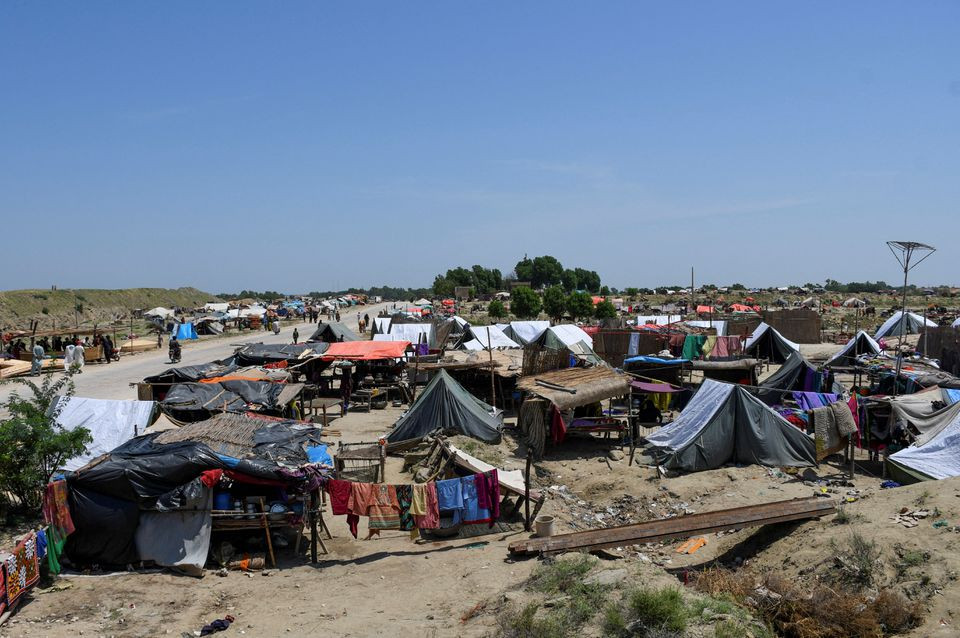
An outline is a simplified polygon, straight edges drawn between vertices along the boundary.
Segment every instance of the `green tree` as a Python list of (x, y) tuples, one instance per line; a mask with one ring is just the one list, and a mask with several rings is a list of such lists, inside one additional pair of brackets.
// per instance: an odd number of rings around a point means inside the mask
[(551, 319), (558, 320), (562, 317), (566, 309), (566, 296), (562, 287), (555, 285), (546, 289), (543, 295), (543, 308), (546, 313)]
[(533, 263), (531, 285), (535, 288), (540, 288), (560, 283), (562, 279), (562, 275), (564, 270), (562, 264), (555, 258), (548, 255), (533, 258)]
[(609, 301), (603, 300), (596, 305), (594, 309), (594, 316), (598, 319), (605, 319), (617, 317), (617, 311), (613, 304)]
[(523, 281), (530, 282), (533, 278), (533, 261), (526, 256), (517, 263), (515, 267), (514, 272), (517, 281)]
[(493, 299), (488, 305), (488, 315), (493, 318), (499, 319), (507, 316), (507, 312), (503, 302), (498, 299)]
[(566, 302), (567, 312), (576, 319), (587, 318), (593, 314), (593, 309), (592, 297), (588, 293), (582, 292), (574, 292), (569, 295)]
[(733, 283), (729, 288), (734, 291), (742, 291), (746, 289), (744, 285), (740, 283)]
[(578, 288), (579, 282), (576, 271), (572, 269), (565, 269), (561, 276), (562, 285), (565, 292), (568, 293), (572, 292)]
[(625, 294), (630, 297), (633, 297), (637, 296), (640, 292), (639, 288), (633, 287), (629, 287), (625, 289)]
[(533, 290), (527, 287), (518, 287), (513, 290), (511, 294), (511, 311), (516, 317), (524, 319), (530, 318), (534, 318), (539, 314), (542, 304), (540, 296)]
[(600, 291), (600, 295), (605, 296), (609, 296), (611, 293), (611, 289), (607, 286), (605, 285), (601, 287)]
[(594, 294), (599, 291), (601, 287), (601, 278), (596, 272), (580, 268), (576, 268), (575, 271), (578, 281), (578, 288)]
[(8, 418), (0, 423), (0, 486), (0, 499), (9, 500), (11, 495), (20, 506), (31, 512), (39, 511), (45, 487), (55, 472), (61, 469), (64, 462), (84, 452), (92, 437), (88, 429), (81, 427), (69, 431), (56, 424), (56, 418), (65, 400), (60, 400), (57, 409), (49, 410), (54, 399), (58, 394), (69, 398), (74, 392), (72, 373), (68, 373), (54, 382), (52, 375), (47, 375), (39, 386), (26, 378), (14, 381), (28, 388), (31, 395), (25, 398), (15, 391), (3, 405), (9, 414)]
[(435, 278), (433, 284), (433, 293), (438, 297), (448, 297), (453, 295), (454, 291), (454, 283), (442, 275), (438, 274)]

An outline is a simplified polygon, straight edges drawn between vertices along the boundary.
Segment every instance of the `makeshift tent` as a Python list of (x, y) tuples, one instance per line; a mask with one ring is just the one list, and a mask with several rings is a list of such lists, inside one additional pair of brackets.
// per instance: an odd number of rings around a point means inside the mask
[(408, 341), (413, 344), (424, 343), (431, 347), (436, 347), (436, 331), (433, 323), (399, 323), (393, 322), (390, 326), (388, 334), (375, 334), (374, 339), (380, 341)]
[(960, 476), (960, 410), (956, 409), (956, 405), (942, 410), (936, 421), (936, 434), (930, 437), (926, 437), (915, 445), (896, 452), (887, 459), (890, 475), (900, 482), (912, 482), (920, 480), (943, 479)]
[(222, 415), (208, 421), (132, 439), (95, 462), (67, 475), (70, 513), (77, 530), (68, 537), (65, 552), (74, 564), (84, 566), (93, 564), (122, 566), (148, 560), (199, 575), (207, 559), (212, 528), (212, 489), (200, 480), (205, 471), (221, 470), (236, 484), (277, 486), (292, 495), (314, 489), (319, 470), (304, 468), (309, 462), (307, 451), (319, 444), (319, 430), (290, 421), (270, 421), (238, 415)]
[(827, 366), (849, 366), (854, 365), (860, 355), (867, 354), (879, 356), (883, 352), (879, 344), (869, 335), (865, 331), (861, 330), (852, 338), (848, 342), (843, 348), (832, 356), (824, 365)]
[(711, 321), (707, 320), (690, 320), (685, 322), (686, 325), (691, 327), (703, 329), (708, 329), (712, 328), (716, 330), (717, 336), (727, 336), (727, 321), (723, 320), (715, 320)]
[(229, 309), (229, 303), (217, 303), (209, 302), (204, 305), (204, 310), (210, 312), (215, 312), (226, 313)]
[(816, 368), (798, 352), (793, 351), (780, 368), (776, 372), (759, 384), (760, 390), (755, 391), (755, 396), (768, 405), (782, 404), (784, 394), (794, 391), (814, 391), (818, 390), (816, 382), (820, 375)]
[(743, 354), (768, 360), (774, 363), (783, 363), (795, 352), (799, 352), (799, 345), (786, 339), (773, 327), (764, 322), (758, 326), (746, 341)]
[(192, 322), (187, 322), (185, 323), (175, 324), (171, 333), (171, 337), (174, 337), (179, 340), (187, 340), (198, 339), (198, 337), (195, 326)]
[(233, 360), (228, 359), (224, 361), (215, 361), (194, 366), (184, 366), (173, 368), (169, 368), (162, 373), (145, 378), (143, 382), (156, 384), (190, 381), (198, 381), (202, 379), (229, 375), (239, 368)]
[(681, 321), (682, 317), (681, 315), (638, 315), (636, 326), (641, 326), (649, 324), (661, 326), (679, 322)]
[(580, 342), (584, 342), (592, 351), (593, 345), (593, 338), (578, 326), (570, 324), (562, 324), (547, 328), (535, 341), (540, 346), (556, 349), (563, 347), (568, 348)]
[(319, 341), (296, 344), (268, 344), (258, 343), (244, 346), (235, 353), (233, 360), (241, 366), (258, 366), (285, 361), (290, 364), (300, 363), (319, 356), (327, 350), (329, 344)]
[(389, 333), (392, 319), (389, 317), (375, 317), (373, 320), (373, 324), (371, 328), (371, 332), (373, 335), (380, 334), (385, 334)]
[(336, 322), (322, 323), (318, 325), (317, 329), (312, 336), (308, 338), (307, 342), (324, 342), (329, 343), (353, 341), (357, 341), (361, 340), (359, 336), (342, 323)]
[(267, 381), (240, 379), (230, 379), (211, 383), (180, 383), (172, 385), (161, 404), (162, 410), (180, 420), (195, 421), (205, 418), (217, 412), (243, 412), (249, 409), (256, 409), (275, 414), (279, 413), (303, 390), (303, 384), (291, 383), (275, 383)]
[(543, 332), (550, 327), (550, 321), (513, 321), (508, 324), (500, 326), (504, 334), (509, 338), (519, 344), (524, 345), (536, 340)]
[(920, 332), (923, 327), (937, 327), (937, 323), (914, 313), (909, 312), (897, 311), (882, 324), (873, 338), (878, 340), (882, 338), (897, 337), (903, 334), (916, 334)]
[(707, 379), (676, 420), (647, 437), (651, 452), (657, 463), (668, 469), (698, 471), (716, 468), (728, 463), (755, 464), (770, 466), (806, 467), (816, 465), (814, 440), (752, 395), (743, 387)]
[(842, 305), (845, 307), (852, 307), (861, 308), (867, 306), (867, 302), (861, 299), (853, 297), (844, 301)]
[(410, 345), (409, 341), (382, 342), (378, 341), (355, 341), (353, 342), (331, 343), (323, 358), (327, 361), (340, 360), (377, 360), (402, 358)]
[(474, 351), (485, 349), (489, 347), (495, 348), (519, 348), (522, 346), (510, 338), (504, 333), (502, 329), (494, 325), (489, 326), (472, 326), (466, 329), (462, 338), (462, 349)]
[(440, 370), (427, 385), (408, 411), (397, 421), (387, 439), (391, 442), (401, 441), (420, 438), (433, 432), (439, 432), (449, 434), (464, 434), (488, 443), (499, 444), (501, 437), (502, 420), (493, 408), (474, 396), (456, 381), (445, 370)]
[(152, 309), (144, 311), (142, 316), (149, 318), (156, 318), (163, 319), (172, 318), (176, 315), (172, 310), (162, 307), (157, 307)]
[(51, 404), (47, 415), (55, 416), (55, 422), (65, 430), (72, 431), (80, 427), (88, 429), (93, 439), (87, 446), (85, 452), (64, 462), (60, 469), (75, 470), (85, 465), (93, 459), (117, 447), (130, 439), (143, 433), (153, 421), (157, 405), (152, 401), (116, 400), (107, 400), (78, 397), (56, 396)]

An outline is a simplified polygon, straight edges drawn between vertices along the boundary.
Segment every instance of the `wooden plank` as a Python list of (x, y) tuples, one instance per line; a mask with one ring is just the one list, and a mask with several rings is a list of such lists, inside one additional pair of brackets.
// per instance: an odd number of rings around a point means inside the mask
[(683, 516), (650, 521), (634, 524), (566, 534), (548, 538), (526, 539), (511, 543), (508, 550), (513, 554), (548, 554), (569, 551), (587, 551), (609, 547), (658, 541), (676, 537), (688, 536), (744, 527), (756, 526), (823, 516), (836, 511), (833, 502), (814, 497), (809, 497)]

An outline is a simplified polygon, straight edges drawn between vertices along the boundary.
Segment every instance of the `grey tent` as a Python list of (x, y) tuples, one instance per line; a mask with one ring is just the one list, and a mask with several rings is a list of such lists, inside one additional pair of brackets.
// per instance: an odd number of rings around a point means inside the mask
[(864, 354), (879, 355), (883, 352), (879, 344), (869, 335), (865, 331), (861, 330), (852, 338), (848, 342), (844, 347), (830, 358), (824, 365), (827, 366), (850, 366), (856, 363), (858, 356)]
[(386, 438), (391, 442), (402, 441), (419, 438), (436, 431), (447, 433), (464, 434), (488, 443), (500, 443), (502, 423), (500, 417), (494, 415), (494, 408), (474, 396), (456, 381), (445, 370), (440, 370), (428, 384), (409, 410), (397, 421), (392, 432)]
[(361, 340), (359, 336), (342, 323), (336, 322), (319, 324), (317, 329), (311, 337), (306, 341), (311, 342), (321, 342), (331, 343), (343, 341), (357, 341)]
[(937, 324), (933, 321), (914, 313), (908, 312), (897, 311), (881, 325), (874, 337), (875, 339), (879, 339), (887, 337), (898, 337), (902, 334), (917, 334), (921, 332), (924, 327), (937, 327)]
[(659, 464), (669, 469), (698, 471), (716, 468), (730, 462), (771, 466), (806, 467), (816, 465), (814, 440), (791, 424), (741, 386), (707, 379), (676, 420), (647, 437), (651, 453)]
[(887, 466), (891, 476), (899, 482), (904, 483), (922, 480), (943, 479), (960, 476), (960, 417), (954, 405), (929, 415), (926, 420), (929, 427), (913, 446), (903, 449), (887, 458)]
[[(755, 396), (768, 405), (775, 405), (782, 404), (782, 396), (791, 392), (808, 390), (811, 386), (807, 385), (807, 379), (818, 374), (817, 368), (798, 352), (793, 352), (776, 372), (759, 384), (759, 389), (753, 392)], [(842, 393), (842, 387), (838, 391), (836, 382), (830, 392)]]
[(760, 323), (744, 344), (744, 355), (768, 360), (774, 363), (784, 363), (793, 352), (799, 352), (799, 345), (786, 339), (776, 329), (765, 323)]

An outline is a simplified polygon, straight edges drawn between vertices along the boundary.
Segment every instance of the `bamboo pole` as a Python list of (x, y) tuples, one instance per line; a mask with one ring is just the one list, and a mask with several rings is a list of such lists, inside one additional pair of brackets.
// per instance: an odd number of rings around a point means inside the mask
[(491, 398), (491, 406), (496, 407), (495, 379), (492, 355), (492, 345), (489, 325), (486, 329), (488, 339), (487, 350), (488, 350), (489, 362), (491, 363), (490, 370)]

